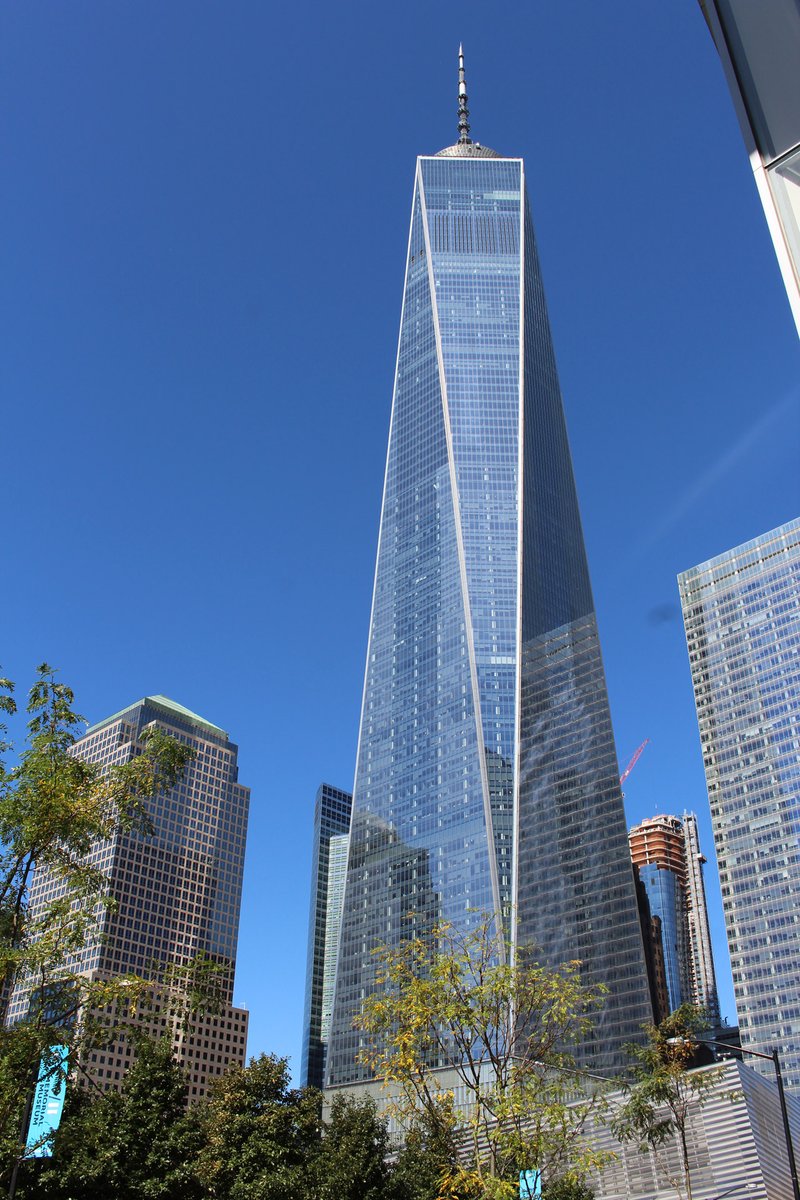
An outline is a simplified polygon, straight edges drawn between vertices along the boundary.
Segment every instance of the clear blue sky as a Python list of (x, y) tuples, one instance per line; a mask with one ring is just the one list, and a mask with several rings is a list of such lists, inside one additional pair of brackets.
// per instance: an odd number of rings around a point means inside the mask
[[(652, 740), (626, 787), (630, 818), (694, 807), (712, 858), (705, 790), (675, 573), (798, 515), (800, 351), (729, 96), (696, 0), (647, 5), (594, 0), (504, 5), (268, 3), (263, 0), (29, 0), (0, 11), (0, 320), (4, 519), (0, 663), (23, 686), (42, 658), (58, 665), (88, 718), (96, 720), (147, 694), (164, 693), (226, 728), (240, 745), (240, 779), (253, 790), (236, 997), (251, 1008), (250, 1050), (287, 1053), (299, 1068), (313, 799), (320, 781), (351, 786), (415, 157), (455, 141), (456, 47), (464, 39), (474, 138), (525, 159), (570, 431), (622, 765), (645, 736)], [(716, 880), (708, 871), (725, 1013), (734, 1018)]]

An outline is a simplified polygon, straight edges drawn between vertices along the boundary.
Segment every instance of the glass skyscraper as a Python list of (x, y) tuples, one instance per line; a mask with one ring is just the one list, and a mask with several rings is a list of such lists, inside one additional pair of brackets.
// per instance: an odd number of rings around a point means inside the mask
[(620, 1063), (622, 1043), (635, 1039), (651, 1012), (609, 709), (567, 437), (521, 158), (503, 157), (470, 139), (462, 59), (459, 86), (459, 142), (417, 161), (355, 780), (354, 805), (328, 1072), (330, 1086), (364, 1079), (353, 1019), (375, 980), (374, 949), (448, 922), (463, 930), (492, 913), (514, 942), (537, 945), (543, 962), (583, 959), (586, 976), (609, 986), (608, 1000), (583, 1055), (598, 1065)]
[(318, 789), (315, 804), (311, 886), (300, 1086), (323, 1088), (327, 1045), (329, 1037), (335, 978), (352, 804), (351, 794), (324, 783)]
[(742, 1046), (766, 1053), (777, 1047), (784, 1063), (787, 1086), (800, 1093), (800, 753), (800, 518), (680, 574), (679, 583), (720, 876)]

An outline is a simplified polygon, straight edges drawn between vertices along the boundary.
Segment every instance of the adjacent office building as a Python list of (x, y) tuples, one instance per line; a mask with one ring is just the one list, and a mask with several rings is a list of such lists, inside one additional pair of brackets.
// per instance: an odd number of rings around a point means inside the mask
[(796, 0), (700, 0), (700, 5), (718, 50), (741, 126), (757, 186), (796, 323), (800, 333), (800, 3)]
[[(108, 767), (128, 761), (141, 749), (141, 732), (154, 725), (193, 749), (195, 755), (177, 786), (147, 802), (154, 833), (151, 838), (121, 831), (92, 848), (87, 859), (106, 873), (116, 909), (101, 912), (96, 934), (69, 964), (71, 970), (102, 978), (129, 972), (155, 979), (166, 964), (185, 965), (202, 952), (224, 969), (221, 978), (224, 1004), (221, 1011), (194, 1018), (189, 1029), (176, 1023), (171, 1030), (176, 1056), (187, 1072), (190, 1102), (203, 1098), (211, 1081), (231, 1066), (245, 1061), (248, 1013), (232, 1004), (249, 800), (249, 790), (238, 782), (237, 748), (225, 731), (165, 697), (147, 697), (89, 728), (73, 749), (77, 756)], [(136, 1051), (125, 1036), (95, 1051), (84, 1065), (86, 1073), (105, 1090), (118, 1087)], [(59, 885), (46, 871), (36, 876), (31, 893), (31, 915), (53, 898)], [(171, 1024), (159, 997), (158, 1012), (143, 1011), (140, 1020), (162, 1032)], [(12, 998), (9, 1020), (21, 1015), (27, 1007), (26, 988), (20, 982)]]
[(330, 1028), (349, 836), (352, 801), (351, 794), (323, 783), (318, 790), (315, 803), (311, 887), (301, 1070), (301, 1086), (311, 1086), (321, 1089), (324, 1085), (326, 1052)]
[(715, 1029), (720, 1022), (719, 1005), (702, 871), (706, 860), (700, 851), (696, 815), (685, 812), (683, 818), (662, 814), (645, 820), (630, 830), (629, 839), (632, 861), (646, 894), (651, 925), (642, 932), (660, 943), (652, 952), (655, 961), (663, 960), (667, 1003), (664, 1017), (684, 1003), (691, 1003), (707, 1011), (710, 1026)]
[(367, 1079), (353, 1020), (375, 983), (375, 945), (391, 945), (444, 921), (463, 931), (490, 913), (513, 942), (536, 946), (544, 963), (581, 958), (587, 978), (607, 985), (608, 998), (580, 1060), (611, 1068), (624, 1062), (623, 1044), (637, 1038), (651, 1010), (606, 687), (561, 397), (521, 158), (499, 154), (471, 139), (463, 63), (459, 62), (459, 141), (436, 154), (417, 159), (356, 769), (350, 846), (328, 1064), (330, 1087)]
[(800, 1088), (800, 728), (800, 520), (795, 520), (679, 575), (679, 583), (720, 876), (742, 1046), (766, 1053), (778, 1047), (784, 1062), (787, 1083), (796, 1093)]

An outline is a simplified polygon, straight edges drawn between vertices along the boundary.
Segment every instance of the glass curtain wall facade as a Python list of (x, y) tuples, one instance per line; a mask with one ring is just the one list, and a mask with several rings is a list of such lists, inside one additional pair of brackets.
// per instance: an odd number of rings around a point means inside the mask
[(581, 957), (590, 976), (611, 989), (591, 1050), (595, 1061), (615, 1062), (651, 1014), (608, 704), (564, 420), (521, 159), (507, 158), (464, 138), (455, 146), (417, 162), (357, 761), (352, 829), (329, 1059), (329, 1086), (366, 1079), (352, 1020), (374, 985), (374, 946), (428, 933), (440, 921), (464, 930), (492, 914), (510, 939), (538, 945), (544, 962)]
[(324, 1082), (326, 1049), (329, 1035), (343, 897), (352, 802), (351, 794), (323, 783), (318, 790), (315, 804), (311, 887), (301, 1069), (301, 1086), (311, 1086), (322, 1089)]
[(720, 55), (746, 143), (757, 186), (799, 333), (800, 329), (800, 0), (700, 0), (700, 5)]
[(660, 918), (662, 944), (669, 1007), (667, 1011), (672, 1012), (688, 999), (688, 992), (685, 972), (686, 956), (684, 891), (675, 872), (661, 869), (655, 862), (639, 867), (638, 872), (646, 891), (651, 912)]
[(679, 583), (719, 869), (742, 1046), (766, 1053), (779, 1048), (788, 1088), (800, 1092), (800, 816), (800, 520), (796, 520), (679, 575)]
[(686, 860), (687, 876), (686, 883), (688, 902), (687, 920), (688, 934), (688, 954), (690, 995), (694, 1004), (705, 1009), (712, 1024), (719, 1027), (721, 1023), (719, 1001), (703, 875), (703, 868), (707, 861), (700, 848), (697, 818), (695, 814), (685, 812), (682, 820)]

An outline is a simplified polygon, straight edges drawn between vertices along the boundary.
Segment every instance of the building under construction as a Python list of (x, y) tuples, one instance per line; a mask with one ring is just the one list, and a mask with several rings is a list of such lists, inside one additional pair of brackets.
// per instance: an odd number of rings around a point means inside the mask
[(640, 885), (643, 934), (650, 947), (653, 970), (651, 981), (656, 1019), (661, 1019), (684, 1003), (692, 1003), (706, 1010), (711, 1027), (719, 1026), (720, 1016), (702, 869), (706, 860), (700, 851), (696, 815), (684, 812), (683, 818), (669, 815), (659, 815), (645, 820), (630, 830), (629, 839), (632, 860)]

